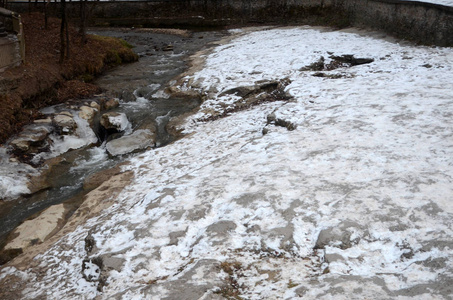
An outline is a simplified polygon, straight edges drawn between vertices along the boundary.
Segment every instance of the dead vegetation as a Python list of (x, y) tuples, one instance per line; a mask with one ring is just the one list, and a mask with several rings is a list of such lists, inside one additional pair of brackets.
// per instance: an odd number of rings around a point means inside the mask
[(59, 65), (60, 47), (59, 33), (60, 19), (48, 18), (48, 29), (44, 29), (44, 16), (39, 13), (22, 15), (26, 48), (26, 63), (18, 67), (10, 69), (2, 73), (0, 79), (0, 105), (2, 109), (0, 113), (0, 144), (24, 125), (30, 122), (38, 115), (37, 110), (45, 106), (63, 102), (69, 99), (84, 98), (100, 91), (89, 82), (109, 68), (121, 63), (136, 61), (138, 58), (129, 45), (123, 41), (114, 38), (95, 36), (88, 36), (85, 44), (82, 37), (75, 28), (69, 27), (70, 47), (70, 56), (63, 63)]

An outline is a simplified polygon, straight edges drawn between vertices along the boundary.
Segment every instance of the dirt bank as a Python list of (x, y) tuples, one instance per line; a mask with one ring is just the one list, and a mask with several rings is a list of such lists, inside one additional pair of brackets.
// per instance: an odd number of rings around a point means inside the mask
[(81, 37), (75, 28), (70, 28), (69, 32), (70, 38), (70, 57), (63, 64), (59, 64), (59, 30), (60, 23), (59, 19), (49, 18), (48, 29), (44, 29), (44, 17), (41, 13), (23, 14), (23, 20), (26, 45), (26, 63), (18, 67), (7, 70), (0, 75), (0, 129), (0, 143), (2, 143), (24, 125), (32, 121), (38, 114), (38, 109), (51, 104), (59, 103), (72, 98), (82, 98), (99, 92), (99, 88), (89, 82), (107, 69), (120, 63), (136, 61), (138, 57), (128, 44), (117, 39), (95, 36), (88, 36), (87, 42), (83, 45)]

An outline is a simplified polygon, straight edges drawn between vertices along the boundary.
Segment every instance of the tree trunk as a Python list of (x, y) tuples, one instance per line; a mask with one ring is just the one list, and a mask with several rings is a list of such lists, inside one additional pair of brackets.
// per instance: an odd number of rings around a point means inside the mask
[(48, 5), (50, 0), (47, 0), (44, 6), (44, 10), (45, 24), (45, 30), (49, 29), (48, 28)]
[(86, 0), (80, 0), (80, 25), (79, 32), (81, 35), (82, 43), (85, 44), (86, 42), (86, 27), (87, 17)]
[(60, 37), (60, 62), (61, 64), (65, 60), (66, 48), (70, 45), (66, 45), (65, 36), (65, 28), (67, 24), (66, 19), (66, 0), (61, 0), (61, 18)]

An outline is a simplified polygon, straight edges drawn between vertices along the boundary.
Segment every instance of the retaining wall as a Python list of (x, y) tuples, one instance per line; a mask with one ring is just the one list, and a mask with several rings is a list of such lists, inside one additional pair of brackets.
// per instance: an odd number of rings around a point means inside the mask
[(14, 12), (1, 8), (0, 9), (0, 20), (2, 24), (4, 24), (7, 29), (8, 33), (7, 37), (0, 37), (0, 71), (4, 71), (6, 68), (19, 65), (25, 60), (25, 43), (23, 35), (23, 30), (20, 16), (16, 15)]
[[(243, 25), (265, 23), (331, 25), (341, 27), (352, 25), (365, 26), (384, 31), (393, 35), (423, 43), (445, 46), (453, 46), (453, 8), (445, 6), (419, 2), (395, 0), (222, 0), (153, 0), (149, 1), (122, 1), (106, 2), (92, 1), (88, 2), (89, 14), (91, 25), (104, 26), (149, 26), (172, 27)], [(9, 8), (15, 11), (22, 12), (28, 11), (30, 7), (28, 3), (9, 2)], [(79, 14), (79, 7), (78, 2), (67, 2), (68, 10), (73, 20), (77, 19)], [(58, 4), (52, 2), (49, 7), (53, 14), (58, 14)], [(43, 10), (43, 2), (36, 5), (32, 4), (30, 8)]]
[(352, 24), (365, 26), (381, 30), (402, 38), (412, 40), (426, 44), (430, 44), (442, 46), (453, 46), (453, 7), (450, 7), (428, 3), (409, 1), (385, 0), (345, 0), (338, 4), (347, 14)]

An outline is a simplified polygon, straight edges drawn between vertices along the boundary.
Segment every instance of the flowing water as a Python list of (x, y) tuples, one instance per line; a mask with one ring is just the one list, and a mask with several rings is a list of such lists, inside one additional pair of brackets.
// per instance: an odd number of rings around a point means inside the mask
[[(146, 30), (121, 29), (109, 30), (91, 32), (95, 34), (118, 37), (123, 39), (135, 46), (134, 50), (140, 57), (139, 62), (121, 66), (107, 73), (95, 82), (104, 89), (107, 97), (115, 97), (120, 99), (120, 106), (114, 110), (126, 114), (133, 130), (145, 127), (151, 124), (155, 124), (157, 131), (156, 147), (164, 146), (176, 138), (166, 132), (165, 127), (169, 118), (194, 110), (200, 104), (198, 99), (186, 100), (169, 98), (163, 91), (165, 86), (171, 85), (173, 79), (187, 68), (187, 57), (225, 35), (225, 32), (197, 32), (181, 35), (158, 33)], [(49, 178), (53, 187), (28, 197), (21, 197), (13, 201), (5, 201), (0, 212), (0, 246), (5, 243), (8, 234), (22, 222), (28, 218), (52, 205), (64, 202), (73, 206), (73, 211), (77, 208), (83, 198), (83, 182), (86, 177), (101, 170), (112, 167), (134, 154), (115, 157), (109, 156), (105, 148), (105, 137), (97, 131), (97, 140), (95, 144), (66, 152), (60, 156), (62, 162), (53, 168)], [(64, 104), (44, 109), (43, 114), (49, 114), (61, 111), (71, 111), (67, 104)], [(6, 153), (0, 153), (4, 162)], [(89, 98), (81, 102), (90, 102)]]

